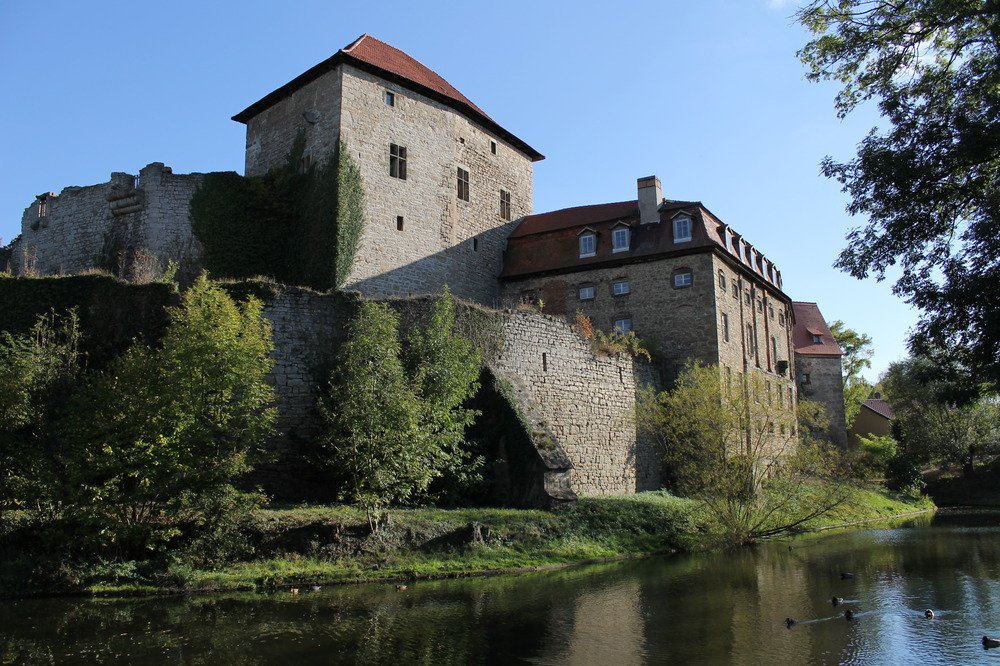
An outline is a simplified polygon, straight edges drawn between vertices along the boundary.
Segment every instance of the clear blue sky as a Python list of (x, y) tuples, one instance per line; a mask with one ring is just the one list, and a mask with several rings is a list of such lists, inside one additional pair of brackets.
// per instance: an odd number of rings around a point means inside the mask
[(610, 2), (348, 2), (57, 2), (5, 0), (0, 7), (0, 235), (6, 242), (18, 233), (21, 213), (38, 193), (106, 181), (112, 171), (135, 172), (147, 162), (161, 161), (181, 172), (243, 169), (244, 127), (229, 117), (366, 32), (402, 49), (435, 70), (499, 122), (548, 157), (535, 165), (535, 211), (634, 198), (636, 177), (658, 174), (668, 198), (699, 200), (763, 251), (782, 271), (786, 292), (795, 300), (816, 301), (829, 322), (838, 318), (875, 339), (873, 377), (905, 354), (904, 339), (917, 314), (891, 294), (889, 282), (857, 281), (831, 268), (849, 228), (864, 221), (847, 217), (838, 185), (819, 175), (819, 162), (827, 154), (846, 160), (877, 117), (869, 111), (840, 122), (833, 109), (834, 86), (808, 83), (795, 53), (808, 39), (791, 17), (796, 3), (782, 0), (730, 0)]

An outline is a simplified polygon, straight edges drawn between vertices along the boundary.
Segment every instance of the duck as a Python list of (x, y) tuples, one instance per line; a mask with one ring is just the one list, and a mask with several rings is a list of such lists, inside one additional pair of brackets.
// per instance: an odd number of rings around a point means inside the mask
[(290, 588), (290, 593), (293, 595), (298, 595), (299, 593), (299, 588)]
[(853, 620), (854, 616), (854, 612), (849, 609), (845, 611), (844, 616), (847, 621), (849, 621)]
[(844, 603), (844, 599), (839, 597), (835, 596), (831, 598), (831, 602), (834, 607), (835, 607), (843, 603)]
[(397, 591), (402, 591), (407, 589), (407, 585), (403, 584), (399, 584), (395, 586)]
[(840, 575), (841, 580), (845, 580), (852, 579), (856, 576), (852, 573), (842, 572)]
[(797, 620), (789, 617), (785, 619), (785, 621), (786, 627), (790, 628), (794, 625), (797, 624)]
[(320, 591), (321, 590), (321, 586), (319, 585), (312, 585), (311, 587), (311, 591), (316, 592)]
[(1000, 647), (1000, 639), (991, 638), (985, 635), (982, 638), (982, 644), (986, 649)]
[(924, 612), (924, 617), (928, 619), (932, 619), (936, 616), (935, 615), (934, 611), (931, 609), (926, 609)]

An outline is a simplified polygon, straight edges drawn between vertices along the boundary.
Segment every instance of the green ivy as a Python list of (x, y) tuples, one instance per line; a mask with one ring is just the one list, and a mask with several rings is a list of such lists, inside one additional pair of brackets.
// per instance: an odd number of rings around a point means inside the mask
[(297, 171), (304, 148), (304, 133), (297, 136), (286, 162), (262, 176), (243, 177), (231, 172), (208, 174), (190, 202), (193, 231), (203, 246), (203, 265), (216, 277), (228, 278), (271, 277), (283, 283), (329, 290), (343, 285), (353, 266), (363, 228), (363, 195), (360, 173), (341, 141), (336, 150), (303, 173)]

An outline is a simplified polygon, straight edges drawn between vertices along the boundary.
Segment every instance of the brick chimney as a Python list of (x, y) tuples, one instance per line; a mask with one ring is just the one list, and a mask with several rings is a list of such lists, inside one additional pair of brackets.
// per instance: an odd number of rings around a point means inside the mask
[(640, 178), (637, 181), (638, 198), (640, 215), (640, 224), (658, 223), (660, 220), (658, 209), (662, 201), (662, 188), (660, 180), (655, 176)]

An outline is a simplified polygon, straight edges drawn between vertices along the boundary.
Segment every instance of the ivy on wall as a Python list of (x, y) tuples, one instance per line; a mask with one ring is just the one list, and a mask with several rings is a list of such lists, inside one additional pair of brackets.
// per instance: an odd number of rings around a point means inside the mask
[(193, 231), (203, 246), (203, 264), (215, 277), (232, 278), (267, 276), (284, 283), (328, 290), (342, 286), (354, 263), (363, 227), (363, 196), (360, 173), (342, 142), (337, 149), (303, 173), (298, 172), (304, 148), (304, 135), (300, 132), (285, 163), (272, 169), (264, 176), (244, 177), (232, 172), (208, 174), (190, 202)]

